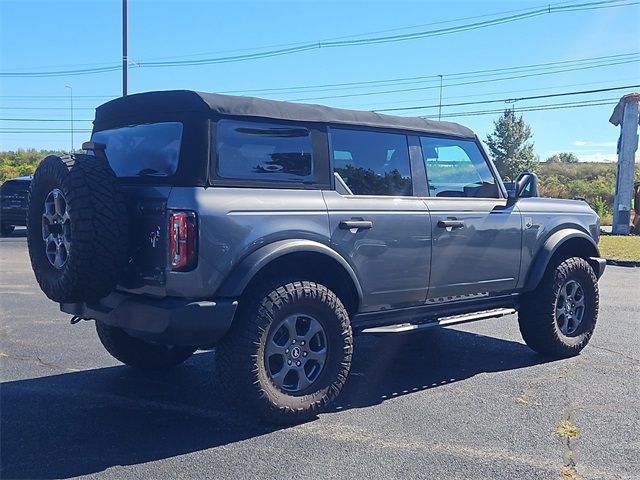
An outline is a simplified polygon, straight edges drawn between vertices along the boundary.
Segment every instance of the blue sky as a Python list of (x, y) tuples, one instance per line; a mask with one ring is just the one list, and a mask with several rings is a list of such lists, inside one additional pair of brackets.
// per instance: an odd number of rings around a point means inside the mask
[[(233, 63), (159, 68), (144, 66), (149, 61), (211, 58), (270, 50), (273, 45), (320, 42), (341, 37), (358, 38), (396, 35), (468, 24), (549, 5), (539, 1), (324, 1), (170, 1), (129, 0), (130, 93), (182, 88), (216, 92), (240, 91), (246, 94), (284, 100), (309, 99), (304, 101), (342, 107), (373, 110), (438, 104), (438, 75), (443, 75), (443, 104), (506, 99), (640, 84), (640, 56), (625, 57), (628, 63), (591, 68), (544, 67), (524, 71), (528, 77), (504, 80), (506, 73), (479, 76), (480, 84), (451, 86), (461, 81), (451, 74), (585, 59), (640, 52), (640, 5), (630, 0), (624, 2), (632, 5), (555, 13), (454, 34), (388, 43), (316, 49), (298, 53)], [(115, 65), (121, 62), (121, 1), (2, 0), (0, 4), (1, 72), (42, 72)], [(97, 74), (30, 78), (0, 77), (0, 150), (24, 147), (69, 149), (70, 85), (74, 90), (75, 148), (88, 138), (95, 106), (121, 94), (121, 72), (115, 71)], [(613, 91), (584, 95), (517, 101), (514, 108), (593, 100), (607, 101), (608, 105), (523, 112), (534, 133), (535, 151), (543, 160), (556, 151), (573, 151), (583, 160), (614, 159), (618, 129), (607, 122), (617, 98), (628, 91)], [(472, 127), (482, 138), (490, 131), (498, 114), (446, 117), (451, 114), (506, 108), (507, 103), (501, 102), (442, 108), (443, 117)], [(378, 85), (372, 84), (266, 92), (256, 90), (400, 79), (427, 77)], [(437, 115), (437, 108), (393, 112), (402, 115)], [(551, 7), (589, 2), (575, 0), (551, 3)], [(35, 132), (36, 128), (62, 130), (56, 133)], [(556, 69), (573, 70), (555, 74)]]

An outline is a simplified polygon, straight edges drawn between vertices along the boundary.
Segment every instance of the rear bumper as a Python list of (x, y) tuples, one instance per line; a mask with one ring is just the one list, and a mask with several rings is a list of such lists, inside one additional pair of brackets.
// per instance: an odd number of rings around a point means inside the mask
[(95, 303), (60, 303), (60, 311), (88, 319), (98, 320), (110, 326), (122, 328), (131, 335), (141, 339), (170, 345), (208, 347), (216, 343), (229, 329), (237, 307), (237, 300), (221, 299), (210, 301), (193, 301), (177, 298), (156, 299), (117, 292), (115, 292)]
[(602, 276), (605, 270), (606, 264), (606, 259), (598, 257), (590, 257), (589, 259), (589, 263), (592, 267), (598, 279)]

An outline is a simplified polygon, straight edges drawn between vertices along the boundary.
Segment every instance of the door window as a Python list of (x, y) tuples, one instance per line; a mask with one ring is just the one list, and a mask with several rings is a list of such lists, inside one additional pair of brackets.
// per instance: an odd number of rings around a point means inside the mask
[(429, 195), (433, 197), (463, 197), (486, 198), (498, 198), (499, 196), (496, 180), (478, 146), (473, 140), (457, 140), (429, 137), (421, 137), (421, 142), (428, 183)]
[(332, 129), (330, 131), (330, 138), (334, 171), (339, 174), (351, 191), (356, 195), (399, 196), (412, 196), (412, 187), (407, 139), (405, 135), (370, 131), (339, 129)]

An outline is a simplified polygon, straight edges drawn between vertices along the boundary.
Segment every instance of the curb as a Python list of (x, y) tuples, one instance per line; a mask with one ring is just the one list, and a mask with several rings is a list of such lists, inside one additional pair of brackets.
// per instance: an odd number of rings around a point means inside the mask
[(606, 258), (606, 261), (607, 265), (626, 267), (640, 267), (640, 261), (628, 260), (614, 259)]

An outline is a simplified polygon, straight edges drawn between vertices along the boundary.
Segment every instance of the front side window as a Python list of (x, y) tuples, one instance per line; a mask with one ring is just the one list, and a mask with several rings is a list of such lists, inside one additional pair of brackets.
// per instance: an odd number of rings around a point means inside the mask
[(225, 120), (220, 120), (216, 125), (217, 176), (228, 179), (240, 179), (262, 181), (305, 182), (310, 182), (313, 178), (312, 144), (310, 131), (305, 127), (282, 124)]
[(470, 140), (457, 140), (429, 137), (420, 137), (428, 182), (429, 195), (433, 197), (458, 197), (495, 198), (499, 197), (496, 181), (476, 143)]
[(175, 122), (158, 123), (137, 125), (95, 132), (91, 138), (92, 142), (106, 144), (105, 154), (112, 169), (118, 177), (158, 176), (162, 177), (174, 175), (178, 166), (183, 130), (183, 123)]
[(370, 131), (335, 129), (331, 128), (330, 133), (330, 139), (334, 169), (355, 195), (402, 196), (412, 196), (412, 187), (407, 139), (405, 135)]

